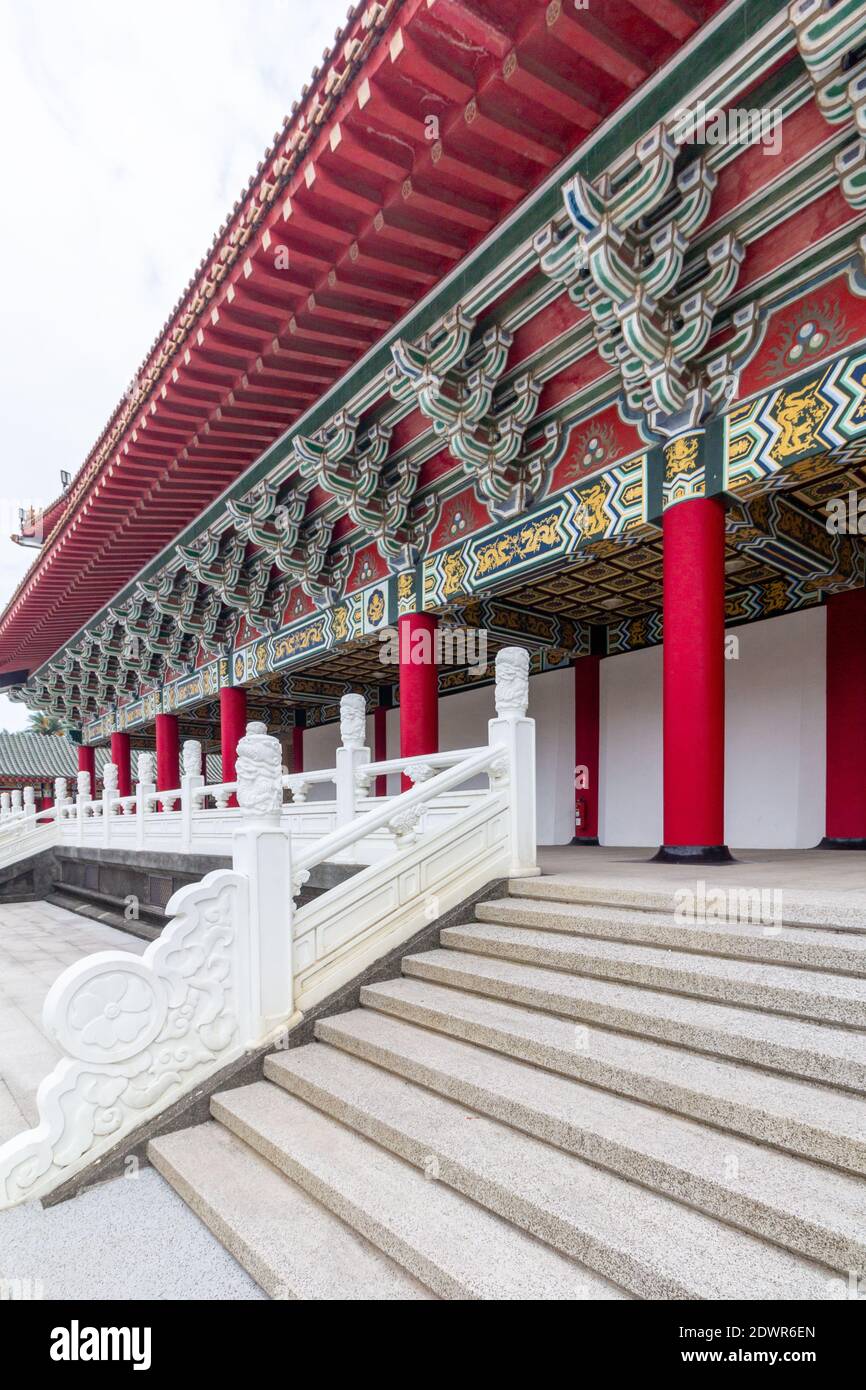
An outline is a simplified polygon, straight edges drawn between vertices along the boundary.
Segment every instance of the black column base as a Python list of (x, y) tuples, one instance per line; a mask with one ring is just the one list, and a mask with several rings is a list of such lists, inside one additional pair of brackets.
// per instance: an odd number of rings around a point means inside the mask
[(712, 846), (675, 846), (663, 845), (649, 862), (658, 863), (681, 864), (695, 866), (703, 864), (712, 865), (730, 864), (736, 862), (725, 844)]
[(815, 848), (818, 850), (853, 850), (866, 851), (866, 838), (834, 838), (825, 836), (822, 840)]
[(575, 836), (570, 843), (571, 846), (599, 846), (599, 839), (596, 837), (579, 837)]

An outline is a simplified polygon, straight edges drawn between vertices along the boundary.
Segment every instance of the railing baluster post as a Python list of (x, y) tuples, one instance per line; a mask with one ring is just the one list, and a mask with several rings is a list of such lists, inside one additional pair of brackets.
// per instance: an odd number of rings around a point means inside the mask
[(284, 1026), (293, 1009), (292, 923), (293, 919), (291, 841), (280, 823), (282, 800), (280, 741), (267, 734), (265, 724), (252, 722), (237, 747), (237, 796), (242, 818), (241, 828), (233, 835), (233, 868), (248, 880), (247, 904), (248, 984), (245, 1004), (249, 1023), (248, 1037), (263, 1039), (277, 1027)]
[(192, 847), (193, 812), (196, 804), (195, 791), (205, 784), (202, 774), (202, 745), (196, 740), (187, 740), (183, 743), (182, 752), (181, 807), (181, 851), (189, 852)]
[[(366, 743), (366, 703), (363, 695), (350, 693), (343, 696), (340, 702), (340, 722), (341, 744), (336, 753), (336, 829), (354, 821), (356, 810), (356, 775), (359, 769), (370, 762), (371, 752)], [(357, 854), (354, 848), (347, 856), (349, 862), (356, 862)]]
[(76, 780), (77, 842), (79, 846), (84, 845), (85, 801), (90, 798), (91, 784), (89, 771), (84, 770), (78, 772)]
[(146, 816), (148, 811), (149, 795), (155, 791), (154, 762), (154, 756), (150, 753), (139, 753), (137, 761), (136, 805), (136, 844), (138, 849), (143, 849), (145, 845)]
[(102, 772), (103, 789), (102, 796), (103, 844), (107, 847), (110, 843), (111, 835), (112, 803), (116, 796), (118, 783), (118, 771), (115, 764), (109, 762), (104, 765)]
[(498, 717), (489, 721), (489, 744), (507, 751), (511, 857), (510, 873), (515, 876), (537, 873), (535, 759), (535, 722), (527, 717), (528, 699), (529, 653), (525, 648), (510, 647), (501, 649), (496, 656), (495, 705)]

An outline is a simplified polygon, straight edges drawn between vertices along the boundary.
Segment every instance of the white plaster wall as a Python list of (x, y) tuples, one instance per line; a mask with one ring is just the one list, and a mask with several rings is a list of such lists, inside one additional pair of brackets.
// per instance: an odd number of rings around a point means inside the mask
[(731, 847), (804, 848), (816, 845), (824, 834), (826, 761), (825, 750), (825, 610), (820, 608), (734, 629), (739, 641), (739, 659), (726, 662), (726, 838)]
[(529, 683), (529, 713), (536, 721), (536, 788), (537, 840), (540, 845), (571, 843), (574, 833), (574, 676), (571, 667), (534, 676)]
[[(825, 613), (817, 609), (732, 629), (739, 642), (739, 657), (726, 663), (726, 842), (734, 848), (800, 848), (814, 846), (823, 835), (825, 767)], [(600, 837), (602, 844), (652, 846), (662, 842), (662, 657), (661, 647), (604, 660), (601, 664), (601, 764)]]
[(599, 839), (602, 844), (641, 846), (661, 844), (662, 826), (662, 682), (661, 648), (657, 647), (604, 659), (600, 664), (600, 766)]
[[(340, 743), (339, 722), (305, 729), (303, 736), (304, 771), (312, 771), (335, 767), (336, 750)], [(312, 786), (307, 797), (309, 801), (334, 799), (334, 787), (331, 783)], [(371, 731), (368, 727), (368, 741), (371, 736)]]

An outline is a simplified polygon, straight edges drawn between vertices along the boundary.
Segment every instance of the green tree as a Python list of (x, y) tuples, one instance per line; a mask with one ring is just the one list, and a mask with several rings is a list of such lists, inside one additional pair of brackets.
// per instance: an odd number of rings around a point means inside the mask
[(30, 731), (45, 735), (62, 735), (64, 731), (61, 721), (57, 716), (44, 713), (31, 713), (29, 726)]

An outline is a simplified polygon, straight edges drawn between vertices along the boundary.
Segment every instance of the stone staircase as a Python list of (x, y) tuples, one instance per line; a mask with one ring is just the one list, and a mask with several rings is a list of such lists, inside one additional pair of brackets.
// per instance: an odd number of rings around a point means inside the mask
[(319, 1020), (314, 1043), (267, 1057), (264, 1080), (213, 1097), (211, 1122), (152, 1140), (148, 1151), (155, 1166), (273, 1297), (337, 1299), (836, 1299), (848, 1297), (850, 1271), (866, 1277), (866, 925), (818, 925), (805, 918), (777, 928), (675, 922), (673, 912), (571, 882), (542, 878), (512, 881), (508, 898), (479, 905), (475, 922), (442, 930), (441, 948), (405, 957), (402, 978), (363, 987), (359, 1010)]

